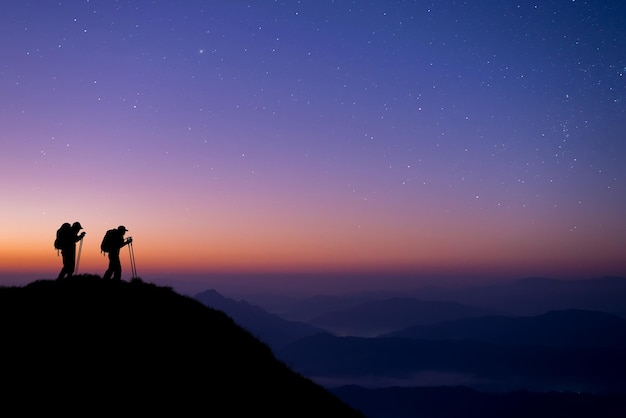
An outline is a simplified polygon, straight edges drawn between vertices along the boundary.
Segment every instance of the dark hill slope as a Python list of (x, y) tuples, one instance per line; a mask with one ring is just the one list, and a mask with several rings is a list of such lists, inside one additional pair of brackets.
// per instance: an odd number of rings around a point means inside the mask
[(168, 415), (243, 416), (330, 416), (357, 417), (362, 416), (323, 388), (294, 372), (274, 357), (269, 348), (237, 325), (224, 313), (207, 307), (191, 298), (179, 295), (170, 289), (140, 282), (108, 281), (95, 276), (81, 276), (60, 281), (40, 280), (22, 287), (0, 287), (1, 346), (3, 393), (3, 408), (20, 407), (23, 416), (35, 412), (93, 415), (99, 413), (128, 415), (132, 413)]
[(214, 290), (208, 290), (194, 295), (194, 298), (206, 306), (222, 311), (232, 318), (236, 323), (256, 336), (263, 342), (269, 345), (274, 351), (281, 348), (287, 344), (308, 336), (323, 332), (321, 329), (312, 326), (301, 322), (285, 320), (245, 301), (236, 301), (230, 298), (226, 298)]

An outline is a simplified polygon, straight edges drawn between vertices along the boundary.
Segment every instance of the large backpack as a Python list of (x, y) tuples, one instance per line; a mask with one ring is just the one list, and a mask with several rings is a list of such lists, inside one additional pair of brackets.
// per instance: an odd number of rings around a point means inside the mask
[(117, 229), (109, 229), (105, 234), (101, 243), (101, 252), (110, 252), (116, 249), (118, 245), (119, 237)]
[(71, 230), (71, 225), (68, 223), (63, 223), (59, 229), (57, 230), (56, 237), (54, 241), (54, 248), (58, 250), (63, 249), (67, 244), (69, 240), (69, 234)]

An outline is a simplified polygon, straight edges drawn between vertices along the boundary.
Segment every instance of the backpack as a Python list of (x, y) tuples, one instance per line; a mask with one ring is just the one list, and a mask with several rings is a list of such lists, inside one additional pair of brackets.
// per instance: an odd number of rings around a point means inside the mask
[(68, 223), (63, 223), (59, 229), (57, 230), (56, 237), (54, 241), (54, 248), (58, 250), (63, 249), (68, 242), (69, 234), (72, 226)]
[(118, 233), (117, 229), (109, 229), (105, 234), (101, 243), (100, 247), (102, 252), (110, 252), (116, 249), (118, 244)]

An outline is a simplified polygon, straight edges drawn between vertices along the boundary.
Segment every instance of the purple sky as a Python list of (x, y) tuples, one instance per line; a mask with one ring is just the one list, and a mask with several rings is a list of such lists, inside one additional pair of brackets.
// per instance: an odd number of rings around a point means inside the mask
[[(0, 237), (0, 272), (56, 277), (61, 263), (51, 245), (55, 230), (63, 222), (81, 221), (86, 232), (79, 273), (102, 274), (107, 265), (98, 249), (105, 230), (124, 223), (133, 239), (140, 276), (228, 273), (354, 272), (414, 274), (413, 286), (437, 277), (590, 277), (608, 274), (626, 275), (626, 100), (626, 4), (622, 1), (312, 1), (14, 1), (0, 4), (0, 168), (4, 233)], [(303, 276), (292, 286), (332, 288), (320, 277)], [(366, 286), (383, 287), (388, 283), (371, 280)]]

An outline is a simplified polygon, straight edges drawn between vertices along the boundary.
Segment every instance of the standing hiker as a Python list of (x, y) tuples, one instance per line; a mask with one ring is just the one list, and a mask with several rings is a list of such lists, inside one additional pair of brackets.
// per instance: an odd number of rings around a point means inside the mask
[(63, 266), (58, 276), (58, 279), (72, 277), (76, 264), (76, 242), (82, 240), (86, 233), (84, 231), (79, 234), (79, 230), (83, 229), (79, 222), (74, 222), (71, 226), (67, 223), (62, 226), (57, 232), (57, 238), (55, 241), (55, 247), (61, 250)]
[(124, 239), (124, 234), (128, 231), (124, 226), (120, 226), (117, 228), (108, 230), (105, 235), (101, 245), (101, 250), (108, 253), (109, 263), (108, 268), (105, 273), (103, 278), (106, 279), (121, 280), (121, 273), (122, 273), (120, 257), (120, 249), (126, 245), (132, 243), (132, 238)]

